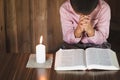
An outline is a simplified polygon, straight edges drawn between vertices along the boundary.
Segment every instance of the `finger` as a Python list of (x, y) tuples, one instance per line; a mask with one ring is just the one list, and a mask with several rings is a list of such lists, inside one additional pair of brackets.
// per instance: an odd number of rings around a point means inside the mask
[(89, 22), (89, 20), (84, 20), (80, 22), (81, 25), (86, 24), (90, 23)]

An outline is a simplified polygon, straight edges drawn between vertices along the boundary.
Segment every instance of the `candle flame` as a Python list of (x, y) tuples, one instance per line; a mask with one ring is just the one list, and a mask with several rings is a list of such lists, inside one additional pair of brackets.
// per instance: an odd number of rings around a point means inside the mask
[(42, 44), (43, 38), (43, 36), (41, 36), (40, 39), (40, 44)]

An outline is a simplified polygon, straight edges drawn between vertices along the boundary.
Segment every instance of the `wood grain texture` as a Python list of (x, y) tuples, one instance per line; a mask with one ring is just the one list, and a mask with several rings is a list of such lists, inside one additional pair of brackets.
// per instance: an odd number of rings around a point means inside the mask
[[(47, 69), (43, 69), (37, 68), (39, 69), (33, 68), (26, 68), (26, 65), (30, 54), (26, 53), (25, 54), (21, 53), (17, 54), (12, 54), (14, 53), (8, 54), (3, 53), (1, 54), (0, 55), (0, 80), (119, 80), (120, 71), (107, 71), (91, 70), (87, 71), (89, 70), (83, 71), (78, 70), (72, 71), (55, 71), (54, 68), (54, 62), (52, 68)], [(120, 65), (120, 54), (117, 54), (119, 63)]]
[(30, 19), (31, 23), (31, 29), (32, 27), (31, 32), (32, 30), (32, 36), (31, 34), (32, 38), (32, 49), (35, 53), (35, 47), (38, 43), (39, 45), (40, 36), (43, 35), (43, 44), (47, 45), (46, 46), (47, 49), (49, 47), (47, 46), (48, 44), (47, 38), (48, 40), (47, 35), (47, 0), (31, 0), (30, 3), (31, 7), (30, 5), (31, 21)]
[(18, 44), (17, 31), (16, 15), (15, 2), (15, 0), (5, 0), (5, 21), (6, 33), (6, 37), (7, 51), (10, 52), (16, 52), (17, 54), (18, 50)]
[(2, 70), (0, 72), (0, 80), (42, 80), (42, 78), (46, 77), (45, 78), (49, 77), (50, 71), (50, 69), (38, 69), (26, 68), (26, 65), (30, 54), (20, 54), (22, 53), (18, 54), (6, 54), (2, 53), (4, 54), (0, 54), (0, 66), (2, 67), (0, 67)]
[(44, 39), (43, 45), (44, 44), (46, 45), (46, 49), (48, 47), (47, 44), (47, 0), (6, 0), (4, 1), (5, 5), (3, 6), (5, 11), (5, 29), (6, 27), (5, 31), (6, 35), (3, 37), (7, 37), (6, 38), (7, 49), (6, 47), (7, 52), (12, 53), (10, 52), (18, 53), (35, 52), (35, 48), (36, 46), (39, 42), (40, 36), (43, 35)]
[(18, 47), (17, 45), (19, 53), (24, 52), (22, 53), (31, 52), (31, 44), (32, 46), (31, 42), (32, 44), (31, 39), (32, 39), (31, 34), (30, 18), (30, 9), (29, 5), (30, 7), (29, 0), (16, 0), (15, 2), (16, 16), (17, 31), (17, 37), (18, 43), (17, 41), (18, 45)]
[(4, 17), (4, 1), (2, 0), (0, 0), (0, 54), (2, 52), (6, 52), (6, 41), (5, 34), (5, 30)]
[(59, 11), (60, 7), (65, 0), (51, 0), (53, 1), (48, 0), (48, 40), (50, 41), (48, 45), (49, 47), (49, 51), (54, 51), (58, 49), (63, 41), (62, 40), (62, 33), (60, 20), (60, 16)]

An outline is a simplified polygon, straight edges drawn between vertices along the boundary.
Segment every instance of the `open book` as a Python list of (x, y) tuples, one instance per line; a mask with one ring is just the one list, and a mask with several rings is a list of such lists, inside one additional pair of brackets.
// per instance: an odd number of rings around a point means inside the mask
[(118, 70), (120, 69), (119, 66), (116, 54), (113, 50), (109, 49), (93, 48), (87, 48), (86, 50), (82, 49), (60, 49), (56, 52), (55, 61), (55, 67), (54, 65), (55, 70), (84, 70), (88, 69), (89, 70), (93, 69), (106, 70)]

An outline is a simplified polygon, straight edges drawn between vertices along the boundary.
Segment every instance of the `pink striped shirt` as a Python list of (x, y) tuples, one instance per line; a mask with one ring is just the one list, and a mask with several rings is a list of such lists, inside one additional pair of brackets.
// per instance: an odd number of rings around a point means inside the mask
[(110, 23), (111, 13), (109, 5), (103, 0), (99, 0), (99, 3), (92, 13), (88, 15), (91, 17), (91, 21), (93, 28), (94, 26), (95, 31), (95, 35), (92, 37), (88, 37), (88, 36), (84, 34), (81, 38), (75, 38), (74, 31), (78, 24), (79, 20), (81, 16), (76, 13), (75, 12), (72, 7), (69, 0), (68, 0), (62, 4), (60, 8), (60, 16), (62, 29), (63, 35), (63, 40), (66, 42), (71, 44), (80, 42), (84, 43), (88, 43), (103, 44), (101, 43), (106, 42), (109, 35), (109, 29)]

